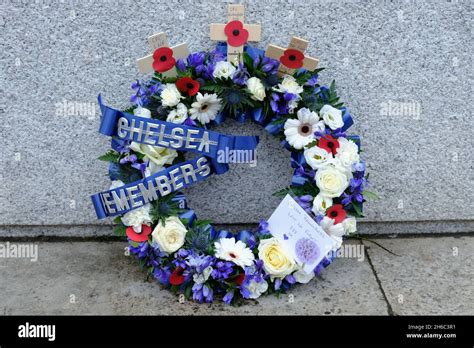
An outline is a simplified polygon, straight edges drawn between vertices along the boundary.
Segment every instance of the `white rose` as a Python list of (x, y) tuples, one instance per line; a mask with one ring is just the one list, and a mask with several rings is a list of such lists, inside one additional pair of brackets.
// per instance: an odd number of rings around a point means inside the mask
[(132, 226), (134, 231), (137, 233), (141, 233), (142, 229), (142, 224), (149, 224), (152, 222), (150, 214), (150, 209), (151, 207), (149, 203), (143, 206), (130, 211), (124, 214), (121, 218), (122, 223), (127, 226)]
[(357, 225), (356, 218), (352, 217), (348, 217), (342, 221), (342, 224), (347, 235), (348, 234), (355, 233), (357, 230)]
[(235, 72), (236, 72), (236, 68), (230, 63), (226, 61), (220, 61), (216, 63), (215, 68), (213, 74), (214, 77), (223, 79), (232, 78)]
[(315, 277), (315, 276), (314, 272), (306, 273), (303, 268), (299, 268), (294, 274), (293, 272), (293, 275), (298, 283), (306, 284)]
[(296, 265), (294, 260), (291, 255), (282, 243), (277, 239), (273, 237), (268, 239), (261, 240), (258, 248), (259, 252), (258, 255), (259, 259), (263, 261), (263, 267), (266, 272), (273, 278), (283, 278), (294, 271)]
[(258, 282), (253, 279), (252, 279), (246, 287), (246, 288), (250, 293), (248, 297), (248, 298), (253, 299), (255, 299), (261, 296), (261, 294), (262, 294), (267, 291), (268, 287), (268, 283), (264, 280)]
[(320, 189), (320, 195), (331, 198), (340, 197), (345, 190), (348, 186), (350, 177), (349, 177), (347, 172), (340, 170), (339, 168), (332, 165), (327, 165), (317, 170), (315, 177), (317, 187)]
[(187, 118), (188, 114), (188, 110), (186, 106), (182, 103), (179, 103), (176, 109), (171, 111), (168, 115), (166, 121), (178, 124), (182, 124)]
[(153, 174), (163, 169), (165, 164), (172, 164), (173, 161), (178, 155), (176, 150), (174, 150), (162, 147), (132, 142), (129, 147), (134, 151), (145, 155), (145, 158), (149, 160), (148, 166), (150, 170), (150, 174)]
[(327, 164), (330, 159), (332, 158), (332, 154), (328, 152), (324, 149), (317, 146), (314, 146), (304, 150), (304, 155), (306, 162), (309, 166), (314, 169), (318, 169), (322, 167)]
[(168, 217), (165, 221), (164, 226), (161, 219), (153, 231), (152, 234), (153, 241), (158, 245), (161, 251), (168, 253), (172, 253), (178, 250), (184, 244), (187, 231), (186, 227), (183, 225), (178, 217)]
[(315, 198), (313, 202), (313, 205), (312, 210), (316, 215), (320, 214), (324, 215), (327, 209), (333, 205), (333, 199), (329, 197), (325, 197), (320, 194), (318, 194)]
[(342, 117), (342, 111), (333, 107), (329, 105), (324, 105), (321, 109), (320, 111), (320, 115), (323, 119), (326, 125), (330, 127), (332, 130), (343, 127), (344, 123)]
[(274, 90), (281, 93), (285, 93), (285, 92), (297, 95), (301, 94), (303, 91), (303, 87), (299, 85), (294, 77), (289, 75), (285, 75), (282, 82), (276, 87), (274, 87)]
[(353, 164), (358, 163), (360, 159), (358, 147), (356, 143), (345, 138), (338, 138), (340, 146), (337, 150), (336, 156), (335, 157), (339, 159), (341, 165), (351, 170)]
[(170, 107), (173, 107), (177, 105), (183, 97), (181, 95), (175, 84), (166, 84), (164, 88), (160, 94), (160, 96), (162, 100), (162, 105)]
[(247, 87), (249, 91), (252, 95), (251, 98), (258, 101), (263, 101), (266, 95), (265, 90), (265, 88), (260, 79), (256, 77), (252, 77), (247, 80)]
[(139, 106), (133, 110), (134, 115), (145, 118), (151, 118), (151, 112), (149, 109)]

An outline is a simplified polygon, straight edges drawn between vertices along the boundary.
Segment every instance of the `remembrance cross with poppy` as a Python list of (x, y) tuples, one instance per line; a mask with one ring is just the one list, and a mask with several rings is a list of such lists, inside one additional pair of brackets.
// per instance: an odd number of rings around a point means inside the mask
[(177, 60), (180, 58), (186, 59), (189, 54), (189, 50), (185, 42), (172, 47), (169, 47), (168, 39), (165, 33), (161, 32), (153, 35), (148, 38), (148, 43), (150, 48), (153, 53), (137, 60), (137, 62), (140, 73), (148, 73), (154, 71), (160, 72), (167, 77), (175, 77), (177, 74), (175, 66)]
[(232, 4), (228, 4), (228, 24), (218, 24), (214, 23), (210, 25), (210, 36), (211, 40), (227, 42), (227, 60), (232, 63), (237, 64), (242, 61), (243, 51), (244, 46), (248, 41), (257, 42), (261, 40), (261, 26), (256, 24), (244, 24), (244, 16), (245, 10), (244, 5)]
[(293, 74), (296, 69), (303, 68), (309, 71), (315, 70), (319, 62), (318, 59), (303, 55), (308, 46), (309, 42), (306, 40), (293, 36), (287, 49), (275, 45), (269, 44), (265, 53), (265, 56), (279, 61), (280, 63), (278, 73), (281, 76), (285, 74)]

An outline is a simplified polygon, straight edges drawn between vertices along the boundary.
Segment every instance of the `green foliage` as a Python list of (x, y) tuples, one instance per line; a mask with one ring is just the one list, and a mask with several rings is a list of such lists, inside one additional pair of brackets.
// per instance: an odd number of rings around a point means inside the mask
[(374, 200), (376, 200), (380, 198), (377, 194), (370, 191), (364, 190), (362, 193), (364, 197), (364, 198)]
[(185, 210), (179, 207), (179, 202), (171, 200), (177, 193), (173, 193), (166, 196), (162, 197), (155, 201), (151, 203), (152, 205), (150, 213), (151, 218), (153, 222), (161, 222), (163, 225), (167, 217), (176, 216), (182, 213)]
[(288, 193), (292, 196), (297, 196), (310, 195), (314, 197), (319, 193), (319, 188), (315, 185), (311, 184), (310, 182), (306, 182), (304, 185), (300, 186), (290, 186), (280, 190), (272, 194), (273, 196), (280, 197), (285, 197)]
[(352, 214), (356, 217), (364, 217), (364, 216), (362, 212), (362, 204), (358, 202), (352, 202), (350, 206), (353, 209), (351, 209), (354, 214)]
[(105, 154), (97, 158), (99, 159), (99, 160), (108, 162), (117, 163), (119, 163), (118, 162), (120, 158), (120, 154), (112, 150), (110, 150)]

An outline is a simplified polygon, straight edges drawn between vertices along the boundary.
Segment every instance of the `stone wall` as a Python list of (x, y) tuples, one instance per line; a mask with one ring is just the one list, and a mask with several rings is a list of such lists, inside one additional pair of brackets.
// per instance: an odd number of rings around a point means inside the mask
[[(381, 200), (366, 205), (366, 222), (361, 225), (361, 231), (383, 233), (458, 232), (473, 231), (474, 197), (472, 91), (472, 4), (468, 1), (320, 1), (246, 1), (246, 23), (262, 23), (263, 39), (257, 46), (264, 48), (269, 43), (285, 46), (293, 34), (311, 41), (308, 53), (320, 59), (320, 66), (328, 68), (320, 75), (323, 82), (337, 81), (340, 93), (355, 118), (355, 125), (350, 130), (360, 136), (371, 179), (371, 190), (379, 193)], [(107, 104), (119, 107), (127, 105), (131, 81), (140, 78), (134, 60), (147, 54), (146, 38), (153, 33), (166, 31), (172, 45), (186, 41), (191, 50), (209, 49), (214, 45), (209, 39), (209, 23), (226, 21), (226, 1), (143, 1), (121, 0), (99, 2), (90, 0), (38, 1), (7, 0), (0, 4), (2, 92), (0, 96), (1, 136), (4, 146), (1, 152), (0, 222), (2, 235), (41, 234), (46, 230), (33, 225), (66, 226), (69, 235), (95, 234), (91, 225), (105, 225), (111, 223), (97, 221), (88, 195), (107, 188), (106, 164), (95, 159), (109, 148), (108, 139), (98, 134), (99, 113), (96, 104), (97, 93), (102, 93)], [(237, 165), (226, 175), (213, 178), (189, 190), (191, 204), (201, 217), (211, 218), (219, 223), (246, 224), (268, 217), (280, 201), (270, 194), (287, 185), (291, 175), (288, 154), (277, 142), (252, 123), (241, 125), (231, 121), (218, 129), (228, 133), (261, 135), (257, 167)], [(73, 104), (74, 108), (66, 111), (64, 106)]]

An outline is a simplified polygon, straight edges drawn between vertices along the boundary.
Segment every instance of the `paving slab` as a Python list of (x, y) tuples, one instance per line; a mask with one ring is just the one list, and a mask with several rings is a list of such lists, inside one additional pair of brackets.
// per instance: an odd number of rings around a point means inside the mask
[(32, 315), (49, 314), (76, 315), (95, 314), (99, 315), (114, 314), (149, 315), (313, 315), (348, 314), (359, 315), (368, 314), (387, 315), (387, 306), (366, 257), (360, 261), (356, 258), (339, 258), (320, 275), (307, 285), (298, 286), (289, 293), (279, 298), (270, 296), (249, 302), (239, 307), (233, 307), (221, 303), (209, 304), (199, 304), (188, 301), (180, 304), (177, 297), (161, 287), (154, 281), (146, 281), (144, 273), (139, 270), (136, 260), (124, 254), (125, 242), (39, 242), (38, 247), (38, 259), (35, 263), (27, 259), (0, 258), (0, 315)]
[(405, 315), (474, 315), (474, 237), (470, 236), (462, 237), (407, 238), (385, 239), (377, 239), (377, 241), (400, 256), (394, 256), (366, 241), (364, 245), (369, 246), (367, 252), (376, 274), (379, 280), (394, 314)]

